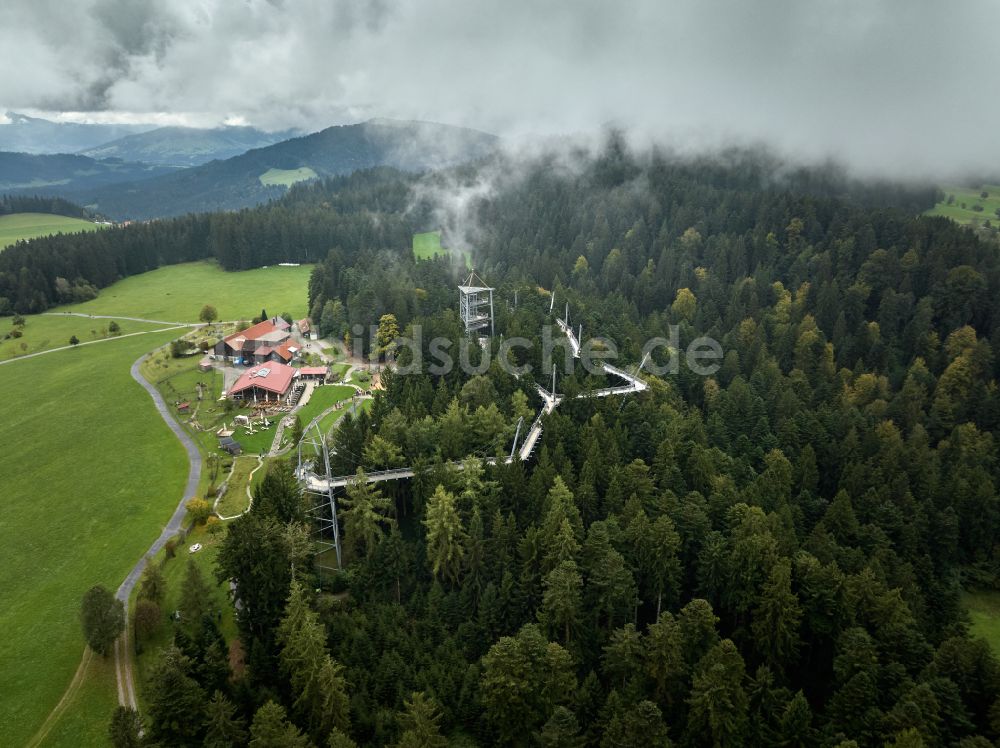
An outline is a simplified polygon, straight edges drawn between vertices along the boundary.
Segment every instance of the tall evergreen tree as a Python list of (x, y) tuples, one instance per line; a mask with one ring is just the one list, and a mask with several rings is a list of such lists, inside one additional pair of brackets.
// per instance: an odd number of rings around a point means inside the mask
[(325, 736), (335, 727), (345, 730), (349, 729), (349, 712), (345, 681), (342, 675), (342, 666), (332, 660), (327, 650), (325, 629), (319, 622), (317, 614), (309, 607), (302, 584), (292, 581), (285, 614), (277, 630), (277, 640), (281, 648), (280, 655), (281, 670), (290, 683), (294, 699), (293, 708), (313, 736)]
[(244, 720), (238, 716), (235, 706), (229, 701), (221, 691), (216, 691), (206, 707), (206, 730), (203, 745), (207, 748), (234, 748), (243, 744), (247, 741), (248, 737)]
[(434, 576), (456, 585), (461, 572), (466, 543), (468, 538), (455, 504), (455, 496), (439, 485), (427, 503), (426, 516), (423, 523), (427, 531), (427, 554)]
[(395, 522), (388, 514), (392, 507), (391, 501), (383, 496), (380, 491), (368, 483), (365, 473), (359, 468), (353, 481), (348, 485), (346, 495), (341, 502), (345, 541), (359, 556), (367, 557), (384, 536), (383, 525), (390, 526)]

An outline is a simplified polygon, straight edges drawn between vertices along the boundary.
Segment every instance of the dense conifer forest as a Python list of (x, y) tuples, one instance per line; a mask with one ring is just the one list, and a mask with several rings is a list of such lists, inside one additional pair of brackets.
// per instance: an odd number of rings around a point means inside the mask
[[(585, 332), (614, 340), (622, 365), (637, 365), (644, 342), (678, 327), (681, 346), (702, 334), (717, 338), (725, 352), (714, 375), (648, 376), (649, 390), (627, 398), (567, 401), (546, 419), (541, 447), (529, 463), (491, 466), (474, 458), (507, 453), (518, 417), (532, 417), (538, 406), (530, 375), (514, 379), (493, 361), (477, 374), (388, 373), (370, 414), (345, 418), (333, 441), (341, 474), (414, 464), (413, 481), (349, 486), (340, 503), (345, 569), (321, 574), (311, 565), (311, 509), (287, 464), (276, 464), (256, 492), (252, 511), (230, 524), (216, 571), (232, 584), (245, 668), (232, 673), (212, 616), (184, 616), (147, 686), (146, 737), (157, 744), (259, 745), (774, 746), (989, 746), (1000, 737), (1000, 665), (985, 641), (970, 638), (960, 591), (1000, 585), (997, 443), (1000, 288), (996, 250), (947, 220), (915, 217), (935, 199), (934, 190), (854, 183), (829, 167), (792, 171), (754, 153), (701, 160), (631, 153), (615, 138), (597, 155), (511, 163), (495, 160), (419, 179), (382, 170), (304, 187), (263, 208), (35, 242), (0, 256), (0, 295), (21, 312), (56, 303), (48, 278), (54, 274), (99, 285), (159, 263), (214, 256), (228, 269), (287, 259), (318, 261), (308, 293), (314, 321), (336, 337), (393, 313), (404, 335), (462, 341), (454, 290), (459, 271), (443, 259), (416, 263), (408, 251), (410, 232), (444, 224), (448, 244), (473, 248), (477, 269), (497, 287), (497, 331), (539, 341), (553, 291)], [(560, 376), (559, 392), (583, 392), (599, 381), (580, 371)], [(430, 195), (476, 193), (457, 213)], [(518, 355), (537, 368), (536, 348)], [(445, 464), (472, 454), (463, 470)], [(196, 585), (187, 605), (200, 611)], [(488, 354), (472, 345), (472, 364)]]

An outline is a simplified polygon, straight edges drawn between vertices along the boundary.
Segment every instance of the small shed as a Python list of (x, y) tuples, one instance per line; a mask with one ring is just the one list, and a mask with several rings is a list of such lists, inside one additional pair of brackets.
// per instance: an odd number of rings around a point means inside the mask
[(324, 382), (327, 380), (329, 373), (329, 367), (325, 366), (304, 366), (299, 369), (300, 378), (304, 380), (310, 380), (320, 382)]
[(202, 372), (206, 372), (210, 371), (213, 367), (213, 362), (210, 356), (206, 355), (200, 360), (199, 364), (199, 368)]
[(178, 412), (183, 413), (190, 411), (190, 401), (184, 401), (177, 404), (177, 408)]
[(229, 436), (219, 438), (219, 447), (235, 457), (243, 453), (242, 446), (230, 436)]

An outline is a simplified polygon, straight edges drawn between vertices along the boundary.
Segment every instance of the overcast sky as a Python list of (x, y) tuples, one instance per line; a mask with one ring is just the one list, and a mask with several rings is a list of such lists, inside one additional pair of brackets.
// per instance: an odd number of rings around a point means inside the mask
[(268, 128), (302, 127), (309, 130), (378, 116), (425, 119), (475, 127), (514, 138), (533, 133), (587, 132), (611, 121), (648, 136), (680, 145), (759, 141), (811, 158), (836, 157), (860, 168), (912, 174), (981, 170), (996, 172), (1000, 166), (1000, 3), (996, 0), (660, 0), (529, 0), (270, 0), (2, 0), (0, 14), (0, 109), (113, 119), (205, 124), (244, 122)]

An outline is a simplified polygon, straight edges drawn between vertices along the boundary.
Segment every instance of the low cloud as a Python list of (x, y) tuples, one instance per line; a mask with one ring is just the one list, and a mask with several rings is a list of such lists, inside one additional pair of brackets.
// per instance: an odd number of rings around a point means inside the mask
[(612, 121), (642, 137), (684, 148), (763, 141), (790, 155), (814, 159), (834, 157), (864, 171), (919, 176), (1000, 170), (1000, 98), (988, 83), (1000, 60), (1000, 4), (987, 0), (948, 5), (928, 0), (764, 0), (760, 2), (701, 0), (543, 3), (512, 0), (464, 3), (453, 0), (334, 2), (323, 0), (155, 0), (140, 4), (119, 0), (7, 0), (0, 8), (0, 63), (8, 74), (0, 78), (0, 108), (102, 113), (120, 118), (172, 115), (197, 125), (242, 120), (268, 128), (316, 128), (378, 116), (427, 119), (480, 128), (514, 139), (593, 131)]

